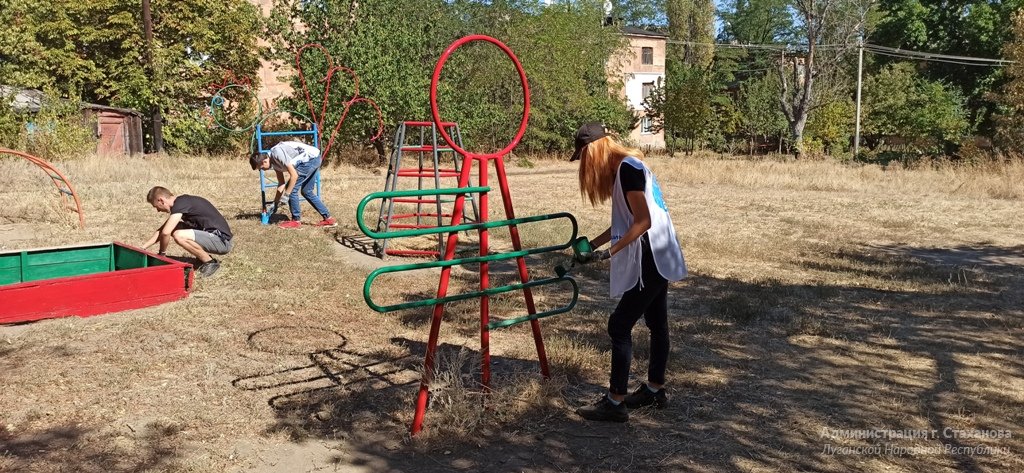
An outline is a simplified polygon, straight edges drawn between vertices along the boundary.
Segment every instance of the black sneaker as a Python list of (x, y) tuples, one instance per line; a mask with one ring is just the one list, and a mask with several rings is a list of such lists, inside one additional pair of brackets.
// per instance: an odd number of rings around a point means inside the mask
[(666, 391), (663, 387), (656, 392), (651, 392), (646, 383), (642, 383), (640, 387), (631, 394), (626, 396), (623, 403), (630, 409), (634, 409), (642, 407), (654, 405), (658, 409), (663, 409), (667, 407), (668, 401)]
[(201, 264), (197, 269), (200, 275), (204, 277), (208, 277), (212, 275), (220, 268), (220, 264), (218, 260), (212, 259), (211, 261)]
[(606, 395), (601, 400), (591, 405), (582, 407), (577, 409), (577, 414), (587, 420), (600, 421), (624, 422), (628, 421), (628, 412), (624, 402), (617, 405), (612, 404)]

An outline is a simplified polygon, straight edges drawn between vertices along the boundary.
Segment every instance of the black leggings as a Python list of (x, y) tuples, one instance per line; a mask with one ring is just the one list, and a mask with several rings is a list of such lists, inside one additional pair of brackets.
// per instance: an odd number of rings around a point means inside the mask
[(629, 371), (632, 358), (632, 330), (639, 318), (643, 316), (650, 331), (650, 355), (648, 371), (648, 382), (656, 384), (664, 384), (670, 344), (667, 320), (667, 297), (668, 281), (660, 275), (655, 265), (654, 259), (645, 235), (642, 242), (643, 249), (642, 272), (643, 290), (639, 283), (628, 291), (624, 293), (608, 322), (608, 331), (612, 344), (612, 353), (610, 383), (609, 391), (613, 394), (627, 395)]

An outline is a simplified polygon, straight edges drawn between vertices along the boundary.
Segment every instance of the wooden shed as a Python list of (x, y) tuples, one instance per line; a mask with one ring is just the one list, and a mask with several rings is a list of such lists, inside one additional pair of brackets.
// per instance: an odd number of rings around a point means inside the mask
[(143, 152), (142, 114), (138, 111), (87, 103), (82, 103), (83, 115), (87, 123), (94, 123), (97, 140), (96, 152), (100, 155), (130, 155)]
[[(143, 152), (142, 114), (138, 111), (82, 102), (80, 106), (83, 124), (93, 127), (94, 135), (97, 139), (96, 152), (101, 155), (123, 156)], [(48, 100), (43, 91), (0, 85), (0, 98), (10, 96), (10, 106), (15, 112), (29, 114), (39, 113), (44, 104)], [(25, 126), (30, 134), (36, 129), (37, 125), (30, 120)]]

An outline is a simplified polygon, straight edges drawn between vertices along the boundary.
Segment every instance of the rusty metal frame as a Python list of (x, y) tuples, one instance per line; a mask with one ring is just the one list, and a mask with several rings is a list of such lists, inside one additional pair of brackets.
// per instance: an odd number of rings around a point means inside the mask
[[(82, 208), (81, 201), (70, 181), (61, 171), (48, 162), (35, 156), (26, 153), (4, 148), (0, 148), (0, 154), (7, 154), (23, 158), (31, 162), (43, 170), (51, 180), (57, 189), (61, 196), (62, 201), (65, 207), (78, 213), (79, 219), (79, 225), (81, 229), (85, 228), (84, 212)], [(69, 195), (74, 205), (69, 202)]]

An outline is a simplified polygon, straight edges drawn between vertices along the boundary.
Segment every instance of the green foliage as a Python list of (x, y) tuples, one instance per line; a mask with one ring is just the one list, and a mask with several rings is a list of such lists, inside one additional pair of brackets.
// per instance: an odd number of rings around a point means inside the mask
[(203, 107), (209, 95), (207, 84), (220, 81), (229, 70), (240, 78), (254, 79), (259, 63), (256, 53), (256, 38), (260, 17), (257, 7), (244, 0), (152, 0), (154, 34), (153, 73), (145, 65), (146, 53), (139, 2), (126, 0), (95, 0), (86, 2), (66, 0), (1, 0), (0, 22), (16, 27), (0, 29), (0, 76), (5, 85), (32, 88), (51, 87), (70, 99), (147, 111), (159, 106), (164, 112), (169, 128), (169, 143), (183, 147), (180, 151), (198, 151), (189, 144), (212, 142), (209, 137), (187, 139), (180, 135), (185, 128), (201, 134), (201, 129), (189, 124), (176, 124), (176, 120), (186, 120)]
[(723, 24), (720, 39), (724, 41), (735, 41), (741, 44), (755, 44), (784, 43), (797, 41), (794, 21), (791, 10), (791, 0), (729, 0), (724, 3), (725, 7), (719, 14)]
[(629, 26), (640, 27), (646, 29), (659, 29), (665, 27), (663, 13), (665, 10), (665, 5), (669, 0), (610, 0), (612, 8), (611, 15), (618, 20)]
[[(1024, 0), (993, 1), (989, 0), (962, 0), (951, 3), (944, 0), (880, 0), (879, 9), (882, 14), (870, 41), (878, 44), (935, 53), (992, 58), (1000, 57), (1004, 45), (1011, 39), (1013, 32), (1013, 17), (1024, 5)], [(1001, 68), (980, 67), (957, 64), (931, 62), (922, 64), (921, 73), (930, 80), (943, 82), (959, 90), (966, 95), (970, 115), (985, 129), (990, 128), (989, 113), (993, 105), (987, 93), (998, 88), (1004, 80)], [(879, 65), (885, 65), (897, 60), (879, 57)]]
[(779, 88), (778, 77), (774, 74), (770, 73), (757, 78), (752, 78), (741, 84), (738, 105), (738, 110), (742, 118), (741, 129), (751, 141), (756, 137), (767, 138), (771, 136), (781, 137), (787, 131), (787, 123), (778, 106)]
[(673, 68), (677, 68), (683, 65), (705, 70), (710, 68), (714, 55), (714, 48), (707, 45), (713, 42), (714, 36), (714, 3), (710, 0), (666, 0), (665, 10), (668, 22), (669, 38), (679, 42), (669, 44), (667, 51), (667, 71), (670, 75)]
[(96, 142), (95, 123), (84, 123), (78, 104), (72, 101), (60, 100), (48, 100), (43, 106), (38, 113), (31, 117), (31, 123), (34, 131), (27, 133), (25, 150), (29, 153), (47, 159), (72, 157), (95, 150)]
[(48, 98), (41, 101), (39, 110), (35, 112), (20, 112), (7, 105), (11, 102), (12, 95), (0, 96), (3, 106), (0, 106), (0, 146), (25, 151), (45, 159), (73, 157), (94, 150), (96, 144), (95, 123), (85, 122), (77, 101), (55, 98), (58, 92), (48, 88), (45, 93)]
[(863, 128), (865, 134), (919, 138), (928, 137), (956, 143), (970, 130), (964, 107), (964, 98), (955, 87), (921, 77), (910, 63), (898, 63), (884, 67), (881, 71), (866, 78), (863, 90)]
[(1024, 12), (1019, 12), (1013, 18), (1012, 39), (1005, 45), (1003, 50), (1006, 60), (1016, 61), (1006, 68), (1007, 81), (998, 94), (993, 94), (993, 98), (999, 107), (995, 116), (996, 130), (995, 137), (996, 145), (1003, 149), (1018, 151), (1024, 151), (1024, 129), (1021, 125), (1024, 120)]
[(23, 120), (13, 109), (5, 104), (10, 104), (14, 94), (8, 95), (0, 93), (0, 109), (0, 147), (4, 147), (18, 149), (21, 141), (21, 132), (23, 129)]
[(822, 150), (827, 154), (834, 154), (845, 149), (851, 141), (855, 124), (855, 105), (852, 99), (831, 102), (818, 109), (809, 119), (805, 131), (808, 137), (813, 139), (820, 143)]
[[(292, 63), (294, 51), (307, 42), (325, 45), (337, 64), (353, 68), (360, 77), (360, 95), (373, 99), (380, 107), (389, 131), (397, 121), (429, 119), (429, 85), (435, 64), (448, 44), (470, 32), (490, 35), (506, 43), (521, 60), (531, 87), (530, 126), (518, 149), (522, 152), (569, 150), (573, 131), (584, 121), (602, 121), (618, 132), (630, 130), (633, 116), (607, 83), (605, 65), (622, 40), (616, 29), (600, 27), (604, 14), (596, 4), (583, 3), (572, 8), (539, 8), (535, 2), (486, 2), (466, 0), (393, 0), (370, 2), (325, 0), (315, 8), (302, 8), (297, 1), (277, 0), (268, 26), (273, 42), (269, 57)], [(442, 120), (459, 122), (467, 147), (476, 151), (494, 151), (510, 142), (520, 122), (523, 99), (519, 79), (509, 58), (493, 45), (477, 43), (462, 47), (446, 62), (439, 85), (438, 100)], [(367, 106), (357, 105), (346, 119), (339, 141), (364, 141), (376, 127), (375, 117)], [(314, 81), (325, 76), (326, 64), (318, 54), (304, 55), (303, 64), (314, 103), (318, 103), (324, 91)], [(334, 81), (326, 123), (336, 123), (342, 111), (341, 102), (351, 94), (351, 87)], [(308, 111), (297, 77), (293, 84), (298, 94), (289, 101), (300, 111)], [(292, 18), (298, 18), (306, 29), (292, 27)]]

